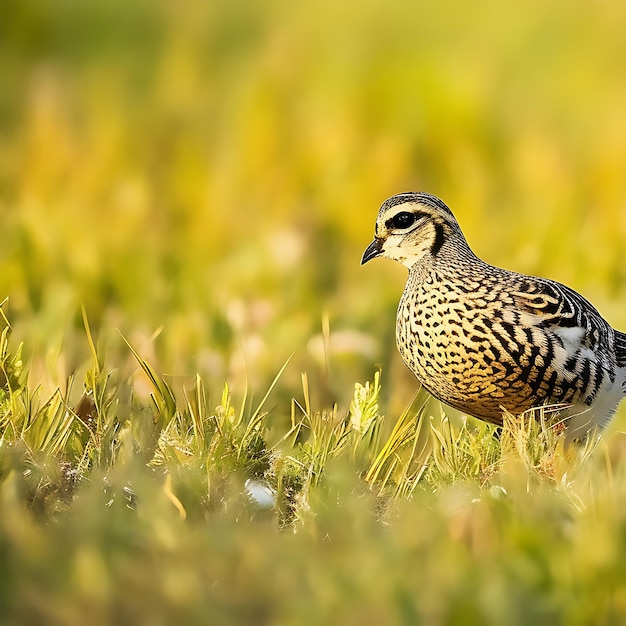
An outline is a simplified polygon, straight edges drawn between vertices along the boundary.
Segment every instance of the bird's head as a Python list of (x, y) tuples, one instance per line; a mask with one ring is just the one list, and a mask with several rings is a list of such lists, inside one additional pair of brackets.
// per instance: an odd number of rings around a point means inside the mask
[(452, 235), (462, 234), (457, 222), (449, 208), (435, 196), (421, 192), (408, 192), (396, 195), (386, 200), (382, 205), (377, 216), (375, 230), (375, 238), (365, 251), (361, 261), (361, 265), (376, 257), (381, 256), (395, 260), (410, 268), (428, 256), (435, 257)]

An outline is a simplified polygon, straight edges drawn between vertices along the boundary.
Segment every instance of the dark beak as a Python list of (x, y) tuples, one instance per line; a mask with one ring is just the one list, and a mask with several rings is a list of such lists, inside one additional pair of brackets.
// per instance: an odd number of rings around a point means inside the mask
[(378, 256), (382, 253), (383, 240), (381, 239), (375, 238), (369, 245), (366, 249), (361, 260), (361, 265)]

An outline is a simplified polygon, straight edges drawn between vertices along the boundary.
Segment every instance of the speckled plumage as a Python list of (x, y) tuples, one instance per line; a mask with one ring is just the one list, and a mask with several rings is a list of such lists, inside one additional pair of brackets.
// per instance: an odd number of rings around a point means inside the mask
[(555, 281), (516, 273), (489, 265), (471, 251), (453, 214), (441, 200), (429, 194), (412, 192), (394, 196), (383, 203), (377, 218), (375, 238), (363, 255), (362, 264), (377, 256), (383, 256), (402, 262), (410, 271), (398, 310), (396, 333), (398, 347), (404, 361), (427, 390), (444, 403), (480, 419), (497, 424), (502, 423), (503, 409), (515, 414), (543, 405), (564, 405), (560, 415), (568, 420), (566, 442), (585, 437), (594, 427), (600, 430), (609, 422), (619, 401), (626, 393), (626, 334), (614, 330), (588, 301), (571, 289)]

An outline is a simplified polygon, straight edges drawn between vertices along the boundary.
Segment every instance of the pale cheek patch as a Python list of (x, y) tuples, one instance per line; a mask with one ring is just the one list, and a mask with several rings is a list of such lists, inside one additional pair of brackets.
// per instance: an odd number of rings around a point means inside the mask
[(398, 262), (409, 268), (420, 261), (429, 250), (427, 245), (408, 246), (406, 241), (396, 237), (391, 237), (385, 241), (382, 249), (382, 253), (385, 257)]

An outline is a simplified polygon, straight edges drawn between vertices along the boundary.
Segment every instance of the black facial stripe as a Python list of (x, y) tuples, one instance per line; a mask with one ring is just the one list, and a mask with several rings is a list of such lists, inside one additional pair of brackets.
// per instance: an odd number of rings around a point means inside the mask
[(435, 223), (435, 238), (432, 245), (431, 250), (431, 255), (435, 256), (442, 246), (444, 242), (444, 226), (440, 223)]

